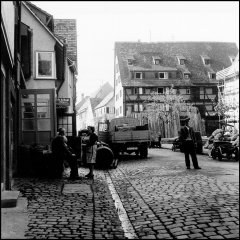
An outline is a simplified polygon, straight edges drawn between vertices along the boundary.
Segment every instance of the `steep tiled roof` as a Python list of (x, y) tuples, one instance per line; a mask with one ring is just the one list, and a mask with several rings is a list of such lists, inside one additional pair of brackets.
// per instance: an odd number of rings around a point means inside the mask
[[(122, 85), (124, 86), (149, 85), (152, 83), (163, 85), (164, 81), (168, 82), (170, 81), (178, 83), (191, 84), (217, 83), (216, 80), (209, 80), (208, 72), (216, 72), (230, 66), (231, 62), (229, 58), (230, 55), (236, 56), (238, 52), (238, 49), (235, 43), (223, 42), (158, 42), (154, 43), (132, 42), (115, 42), (115, 53), (118, 59)], [(143, 71), (156, 70), (159, 68), (165, 69), (169, 68), (182, 70), (182, 68), (178, 65), (177, 56), (184, 56), (186, 59), (185, 67), (191, 74), (191, 83), (187, 80), (174, 79), (172, 80), (161, 80), (161, 81), (150, 79), (143, 80), (129, 79), (129, 70), (131, 69), (135, 71), (139, 70)], [(204, 65), (201, 56), (208, 56), (211, 60), (210, 68)], [(161, 65), (153, 65), (152, 56), (159, 56), (161, 59)], [(133, 56), (135, 59), (132, 66), (128, 66), (126, 60), (129, 55)]]
[(89, 98), (89, 96), (84, 97), (78, 104), (77, 102), (75, 109), (76, 107), (76, 111), (80, 110), (83, 105)]
[(114, 96), (114, 92), (113, 91), (111, 92), (95, 107), (95, 109), (105, 106)]
[(236, 75), (239, 75), (239, 54), (238, 52), (237, 56), (236, 56), (234, 61), (231, 66), (222, 70), (218, 72), (217, 73), (217, 80), (220, 80), (226, 78), (230, 78)]
[(93, 112), (95, 108), (102, 100), (102, 98), (90, 98), (90, 101)]
[(101, 99), (105, 98), (107, 94), (109, 94), (112, 90), (113, 92), (113, 87), (111, 86), (109, 82), (107, 82), (105, 83), (94, 92), (91, 94), (91, 98), (101, 98)]

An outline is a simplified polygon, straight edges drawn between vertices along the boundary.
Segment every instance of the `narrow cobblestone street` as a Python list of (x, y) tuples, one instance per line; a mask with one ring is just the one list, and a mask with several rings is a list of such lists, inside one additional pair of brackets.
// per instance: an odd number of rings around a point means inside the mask
[[(29, 218), (28, 229), (26, 233), (26, 238), (71, 239), (118, 239), (129, 238), (152, 239), (228, 239), (239, 239), (239, 187), (238, 176), (239, 162), (221, 162), (210, 159), (205, 155), (198, 155), (202, 170), (185, 170), (182, 153), (172, 151), (165, 149), (150, 149), (148, 159), (138, 159), (134, 156), (126, 156), (121, 160), (117, 169), (105, 170), (95, 170), (95, 180), (79, 180), (73, 181), (66, 178), (53, 180), (39, 179), (15, 179), (14, 188), (20, 190), (23, 197), (28, 198), (28, 214)], [(114, 202), (107, 179), (111, 179), (134, 232), (133, 237), (128, 237), (119, 216), (120, 210), (115, 208)], [(78, 173), (82, 176), (87, 173), (87, 168), (80, 167)]]

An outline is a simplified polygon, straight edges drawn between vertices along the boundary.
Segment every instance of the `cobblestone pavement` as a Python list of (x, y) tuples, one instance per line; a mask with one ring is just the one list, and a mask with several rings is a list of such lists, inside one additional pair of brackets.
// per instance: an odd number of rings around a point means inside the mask
[[(122, 202), (139, 239), (193, 239), (197, 238), (204, 239), (227, 239), (231, 238), (235, 239), (239, 239), (239, 182), (227, 182), (219, 181), (218, 176), (228, 171), (220, 167), (220, 163), (209, 170), (207, 168), (200, 170), (185, 170), (181, 160), (170, 161), (166, 158), (160, 160), (138, 160), (136, 169), (136, 163), (134, 161), (126, 161), (119, 165), (118, 169), (111, 171), (112, 180), (118, 193), (121, 197)], [(234, 163), (237, 169), (239, 163)]]
[[(94, 181), (94, 184), (92, 180), (79, 180), (57, 179), (53, 180), (37, 178), (23, 178), (15, 179), (15, 183), (14, 188), (20, 190), (23, 197), (27, 197), (28, 201), (28, 216), (29, 220), (28, 229), (26, 233), (26, 238), (37, 239), (114, 239), (124, 239), (124, 233), (110, 193), (107, 185), (99, 174)], [(68, 184), (81, 185), (77, 192), (64, 191), (64, 189)], [(86, 174), (86, 169), (80, 169), (80, 176)]]
[[(48, 180), (44, 179), (16, 179), (14, 188), (20, 190), (22, 195), (28, 198), (29, 224), (26, 234), (27, 238), (88, 239), (120, 239), (127, 238), (118, 215), (111, 193), (107, 184), (106, 177), (110, 178), (120, 198), (129, 220), (135, 232), (136, 239), (228, 239), (232, 238), (239, 239), (239, 182), (219, 181), (219, 176), (227, 172), (220, 164), (211, 166), (210, 170), (185, 170), (182, 163), (182, 154), (180, 161), (177, 153), (167, 150), (158, 150), (163, 155), (160, 162), (158, 156), (152, 156), (147, 159), (127, 159), (120, 161), (118, 168), (109, 170), (95, 170), (95, 180), (82, 180), (72, 181), (65, 179)], [(81, 185), (82, 191), (71, 192), (67, 190), (68, 184)], [(79, 168), (80, 176), (87, 174), (87, 169)], [(237, 169), (239, 163), (234, 163)]]

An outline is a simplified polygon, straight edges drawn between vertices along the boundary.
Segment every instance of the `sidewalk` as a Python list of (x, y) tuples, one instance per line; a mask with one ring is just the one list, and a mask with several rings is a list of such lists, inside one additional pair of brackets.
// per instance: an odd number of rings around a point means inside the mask
[[(68, 168), (63, 178), (59, 179), (29, 178), (14, 178), (13, 190), (19, 190), (21, 194), (16, 208), (2, 208), (1, 218), (2, 222), (1, 239), (30, 239), (34, 238), (77, 239), (102, 239), (106, 238), (111, 239), (125, 239), (124, 232), (108, 187), (105, 181), (103, 181), (104, 175), (99, 175), (93, 180), (86, 179), (74, 180), (69, 180), (67, 176), (70, 174)], [(79, 168), (79, 175), (83, 176), (88, 172), (88, 168)]]

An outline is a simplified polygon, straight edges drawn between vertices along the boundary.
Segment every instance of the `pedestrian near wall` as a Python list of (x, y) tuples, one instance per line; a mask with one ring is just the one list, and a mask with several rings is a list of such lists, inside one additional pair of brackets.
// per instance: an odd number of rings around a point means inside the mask
[(95, 132), (95, 128), (92, 126), (88, 126), (88, 131), (89, 139), (86, 144), (86, 161), (89, 167), (89, 173), (84, 177), (91, 179), (95, 178), (94, 177), (93, 171), (94, 169), (94, 165), (96, 162), (96, 157), (97, 145), (98, 137)]
[(191, 154), (192, 163), (194, 168), (197, 169), (201, 169), (198, 164), (198, 162), (196, 154), (196, 140), (195, 133), (192, 127), (189, 127), (189, 122), (190, 118), (189, 117), (185, 117), (187, 118), (183, 119), (184, 123), (184, 127), (181, 129), (180, 134), (180, 141), (182, 142), (183, 146), (183, 151), (185, 155), (185, 161), (187, 169), (190, 169), (190, 156)]
[(58, 133), (58, 135), (53, 139), (52, 144), (52, 149), (53, 159), (55, 163), (56, 169), (55, 173), (56, 171), (57, 176), (61, 177), (63, 172), (63, 164), (65, 159), (69, 164), (71, 170), (70, 173), (70, 179), (77, 179), (79, 178), (78, 173), (78, 169), (77, 158), (75, 154), (70, 151), (70, 147), (67, 144), (67, 138), (65, 134), (65, 132), (66, 132), (64, 128), (59, 128)]

